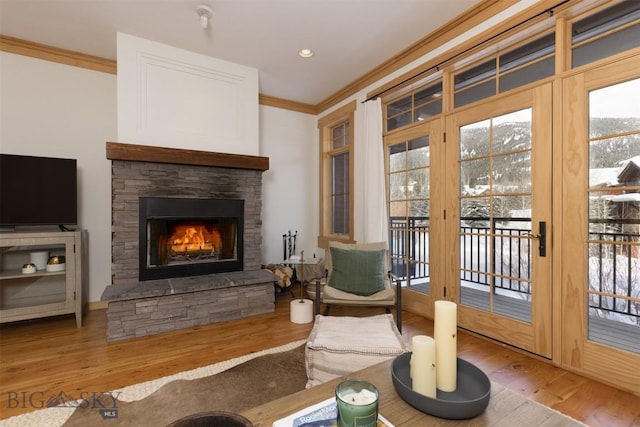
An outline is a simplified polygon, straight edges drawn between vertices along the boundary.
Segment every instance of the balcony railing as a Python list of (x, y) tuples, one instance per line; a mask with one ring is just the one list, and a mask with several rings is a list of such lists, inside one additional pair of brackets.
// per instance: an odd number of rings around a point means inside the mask
[[(505, 291), (514, 295), (521, 295), (520, 299), (529, 300), (530, 294), (532, 239), (526, 238), (531, 232), (529, 218), (461, 218), (463, 223), (471, 224), (460, 227), (460, 281), (478, 288), (490, 290), (491, 273), (494, 274), (493, 292)], [(590, 244), (591, 286), (592, 290), (620, 295), (637, 298), (640, 292), (638, 265), (638, 246), (629, 245), (630, 242), (638, 242), (638, 233), (591, 233), (590, 238), (598, 244)], [(408, 286), (419, 286), (429, 282), (429, 217), (424, 216), (408, 217), (391, 217), (389, 227), (389, 242), (392, 260), (392, 271)], [(626, 299), (596, 295), (589, 299), (590, 316), (613, 317), (622, 315), (627, 319), (625, 323), (640, 324), (640, 305)]]
[(392, 260), (392, 271), (397, 277), (406, 282), (409, 277), (411, 282), (426, 281), (430, 276), (428, 259), (429, 249), (429, 217), (423, 216), (416, 216), (414, 217), (391, 217), (389, 227), (389, 242)]
[[(592, 313), (610, 313), (615, 317), (621, 315), (635, 320), (635, 324), (640, 325), (640, 304), (627, 298), (640, 298), (640, 248), (637, 244), (640, 239), (638, 233), (600, 232), (590, 232), (589, 237), (591, 242), (589, 246), (589, 257), (590, 289), (599, 293), (590, 295), (589, 304)], [(618, 295), (625, 298), (617, 298), (611, 295)]]

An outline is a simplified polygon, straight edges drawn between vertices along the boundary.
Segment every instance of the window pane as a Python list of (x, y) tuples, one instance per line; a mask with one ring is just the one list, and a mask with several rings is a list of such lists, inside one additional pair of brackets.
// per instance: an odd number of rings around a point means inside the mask
[(495, 79), (496, 71), (496, 59), (494, 58), (490, 60), (455, 75), (454, 86), (454, 90), (459, 90), (485, 80), (489, 79), (493, 81)]
[(409, 215), (415, 221), (419, 219), (424, 219), (429, 218), (430, 215), (429, 210), (430, 206), (428, 200), (414, 200), (409, 203)]
[(572, 26), (572, 42), (577, 43), (595, 37), (608, 31), (634, 21), (640, 16), (640, 3), (636, 0), (626, 0), (609, 7), (576, 22)]
[(441, 98), (442, 94), (442, 82), (439, 82), (436, 84), (420, 90), (415, 93), (414, 98), (414, 105), (418, 106), (424, 104), (433, 100), (434, 99)]
[(465, 198), (460, 200), (460, 214), (461, 222), (463, 226), (478, 228), (489, 228), (490, 206), (489, 198), (485, 197), (481, 198)]
[(429, 197), (429, 168), (421, 168), (409, 172), (409, 178), (408, 185), (410, 198), (418, 198)]
[(640, 23), (633, 26), (577, 47), (572, 50), (572, 67), (575, 68), (618, 53), (640, 46)]
[(401, 172), (391, 174), (389, 178), (389, 182), (390, 200), (405, 200), (407, 197), (407, 191), (408, 191), (406, 183), (407, 181), (407, 173), (403, 171)]
[(492, 186), (495, 194), (531, 192), (531, 162), (529, 152), (526, 153), (516, 153), (503, 156), (494, 156), (493, 161), (493, 181)]
[(496, 95), (496, 82), (494, 77), (493, 79), (486, 82), (455, 93), (454, 98), (454, 106), (457, 107), (463, 106), (478, 100), (484, 99)]
[(412, 114), (410, 110), (402, 114), (394, 117), (387, 120), (387, 130), (393, 130), (412, 123)]
[(589, 134), (590, 138), (596, 138), (605, 135), (625, 133), (632, 131), (638, 131), (640, 128), (640, 79), (636, 79), (589, 92)]
[(428, 104), (423, 105), (417, 108), (414, 113), (414, 122), (424, 120), (431, 117), (442, 113), (442, 99), (438, 99)]
[[(597, 13), (588, 16), (572, 25), (572, 42), (575, 46), (572, 51), (572, 67), (576, 67), (640, 46), (640, 23), (636, 22), (640, 19), (640, 3), (636, 0), (626, 0), (618, 3)], [(635, 25), (616, 31), (615, 30), (635, 21)], [(590, 42), (582, 44), (585, 40)]]
[(482, 159), (474, 160), (462, 162), (460, 165), (460, 194), (465, 195), (477, 195), (489, 192), (490, 161), (487, 157)]
[(333, 157), (332, 158), (332, 234), (349, 234), (349, 153), (344, 153)]
[(555, 71), (555, 63), (554, 56), (540, 61), (536, 62), (512, 72), (500, 76), (499, 86), (499, 90), (501, 93), (545, 78), (553, 75)]
[[(407, 201), (398, 201), (396, 202), (390, 202), (390, 216), (393, 218), (406, 218), (408, 214)], [(406, 221), (401, 221), (402, 225)]]
[(412, 105), (412, 99), (411, 95), (408, 95), (387, 105), (387, 116), (390, 117), (394, 116), (400, 113), (405, 112), (411, 109)]
[(415, 93), (414, 98), (414, 122), (427, 119), (442, 112), (442, 83), (440, 81), (435, 85), (430, 86)]
[(500, 61), (500, 72), (503, 73), (511, 69), (521, 66), (525, 64), (534, 62), (538, 59), (551, 54), (555, 51), (555, 34), (551, 33), (501, 55), (499, 59)]
[(407, 155), (407, 167), (410, 168), (424, 167), (429, 166), (430, 153), (429, 144), (429, 136), (425, 136), (420, 138), (414, 139), (408, 142), (409, 148)]
[(348, 153), (345, 153), (332, 157), (333, 169), (333, 193), (347, 193), (349, 189), (349, 157)]
[(406, 141), (389, 147), (389, 166), (390, 172), (393, 172), (406, 169)]
[(334, 195), (332, 203), (333, 203), (332, 230), (332, 234), (348, 234), (349, 232), (348, 205), (348, 195)]
[(530, 221), (531, 215), (531, 195), (518, 195), (516, 196), (496, 196), (493, 200), (493, 207), (494, 215), (501, 218), (509, 218), (509, 227), (513, 228), (531, 230), (531, 225)]
[(490, 137), (490, 120), (485, 120), (483, 121), (460, 127), (460, 142), (461, 140), (460, 156), (461, 160), (477, 157), (489, 155)]
[(337, 149), (346, 146), (350, 143), (350, 127), (348, 122), (341, 124), (336, 126), (332, 128), (332, 149)]
[(616, 137), (592, 141), (589, 145), (589, 186), (592, 188), (617, 186), (620, 183), (619, 176), (622, 171), (622, 167), (627, 164), (632, 159), (640, 154), (640, 135), (628, 135), (630, 136)]
[(531, 148), (531, 132), (532, 110), (529, 108), (493, 118), (494, 134), (493, 152), (498, 153), (527, 150)]

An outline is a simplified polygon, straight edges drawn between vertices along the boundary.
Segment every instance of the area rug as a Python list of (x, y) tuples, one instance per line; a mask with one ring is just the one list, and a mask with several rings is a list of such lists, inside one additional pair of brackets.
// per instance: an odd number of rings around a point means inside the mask
[[(304, 389), (307, 379), (305, 365), (304, 344), (306, 339), (245, 356), (106, 393), (96, 402), (89, 404), (85, 401), (62, 402), (57, 406), (32, 412), (0, 421), (0, 427), (22, 427), (133, 426), (137, 427), (154, 426), (162, 427), (174, 421), (195, 413), (219, 410), (239, 413), (270, 401)], [(550, 427), (584, 426), (583, 424), (549, 408), (535, 402), (492, 381), (492, 398), (484, 414), (474, 419), (457, 421), (432, 418), (434, 426), (490, 426), (509, 427), (515, 425)]]
[(50, 407), (0, 421), (0, 427), (52, 427), (97, 426), (101, 425), (116, 426), (163, 426), (193, 413), (220, 410), (239, 412), (295, 392), (304, 389), (307, 380), (304, 359), (304, 344), (306, 339), (222, 362), (116, 390), (84, 400), (52, 402)]

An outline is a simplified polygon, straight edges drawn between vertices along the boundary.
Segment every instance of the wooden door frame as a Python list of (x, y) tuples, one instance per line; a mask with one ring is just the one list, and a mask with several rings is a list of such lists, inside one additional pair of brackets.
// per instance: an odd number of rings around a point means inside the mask
[[(462, 108), (446, 116), (445, 128), (447, 135), (446, 166), (446, 187), (455, 192), (446, 198), (445, 206), (447, 218), (446, 235), (445, 239), (447, 246), (445, 253), (447, 268), (445, 281), (448, 285), (448, 291), (454, 298), (446, 298), (459, 303), (459, 217), (459, 126), (466, 123), (524, 108), (532, 107), (532, 130), (534, 137), (532, 141), (532, 182), (538, 190), (532, 193), (532, 228), (532, 233), (537, 234), (537, 221), (547, 221), (548, 236), (552, 236), (552, 171), (551, 167), (552, 149), (552, 82), (547, 82), (511, 93), (467, 108)], [(539, 258), (535, 248), (532, 252), (532, 260), (536, 258), (532, 275), (534, 282), (548, 284), (545, 292), (534, 291), (532, 295), (532, 315), (531, 324), (492, 314), (466, 306), (458, 308), (458, 322), (459, 326), (520, 348), (549, 359), (553, 357), (553, 320), (550, 309), (553, 300), (552, 285), (552, 248), (548, 247), (546, 258)], [(472, 110), (478, 116), (462, 124), (456, 119)], [(536, 173), (536, 165), (548, 165), (548, 173)], [(544, 147), (539, 145), (546, 142)]]

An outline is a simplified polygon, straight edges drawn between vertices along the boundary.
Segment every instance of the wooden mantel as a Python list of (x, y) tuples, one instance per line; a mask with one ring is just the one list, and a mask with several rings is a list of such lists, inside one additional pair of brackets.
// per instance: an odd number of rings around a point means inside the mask
[(194, 150), (180, 149), (141, 145), (107, 142), (106, 145), (106, 155), (108, 160), (119, 160), (177, 164), (205, 166), (216, 167), (265, 171), (269, 169), (269, 158), (267, 157), (211, 152)]

